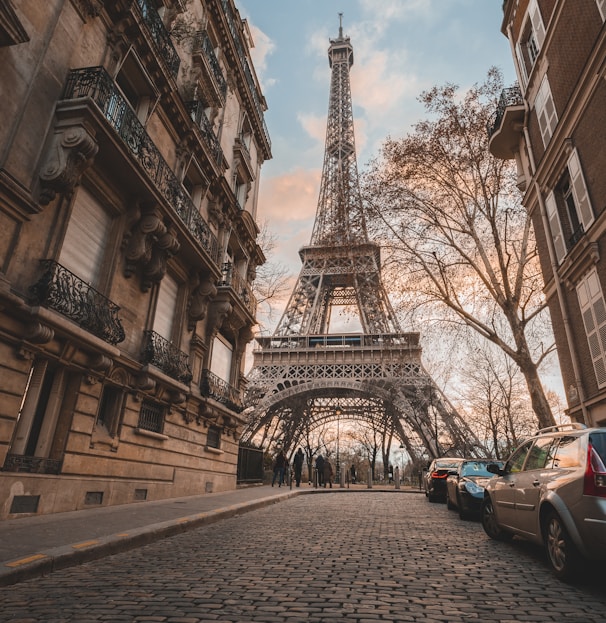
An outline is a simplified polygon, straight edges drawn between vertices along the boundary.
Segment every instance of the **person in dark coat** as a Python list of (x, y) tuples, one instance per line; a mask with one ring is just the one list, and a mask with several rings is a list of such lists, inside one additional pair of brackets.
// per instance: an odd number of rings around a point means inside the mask
[(324, 459), (322, 455), (318, 455), (315, 462), (315, 466), (317, 474), (317, 483), (320, 488), (324, 483)]
[(325, 489), (328, 483), (331, 489), (332, 487), (332, 480), (334, 473), (333, 467), (329, 460), (325, 458), (323, 465), (323, 481), (324, 487)]
[(282, 486), (284, 479), (284, 475), (287, 461), (283, 449), (278, 454), (274, 462), (273, 474), (272, 483), (272, 488), (274, 485), (277, 479), (280, 487)]
[(302, 475), (302, 471), (304, 459), (304, 453), (300, 447), (294, 457), (293, 463), (294, 467), (294, 472), (296, 487), (300, 486)]

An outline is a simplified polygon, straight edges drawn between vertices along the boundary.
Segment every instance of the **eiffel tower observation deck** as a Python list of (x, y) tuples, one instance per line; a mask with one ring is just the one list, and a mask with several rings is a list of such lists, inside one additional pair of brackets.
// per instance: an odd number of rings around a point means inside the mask
[[(324, 161), (316, 216), (310, 243), (299, 251), (302, 268), (285, 310), (272, 336), (258, 337), (246, 398), (248, 423), (241, 441), (259, 443), (265, 447), (280, 444), (291, 454), (314, 428), (336, 420), (365, 423), (394, 436), (414, 461), (423, 456), (435, 457), (445, 453), (474, 456), (482, 453), (479, 442), (421, 365), (420, 333), (403, 332), (390, 303), (381, 278), (380, 247), (369, 240), (359, 184), (355, 145), (350, 79), (354, 56), (350, 38), (344, 35), (341, 20), (338, 37), (330, 40), (328, 52), (331, 78)], [(357, 311), (361, 331), (353, 333), (331, 332), (331, 321), (337, 308)]]

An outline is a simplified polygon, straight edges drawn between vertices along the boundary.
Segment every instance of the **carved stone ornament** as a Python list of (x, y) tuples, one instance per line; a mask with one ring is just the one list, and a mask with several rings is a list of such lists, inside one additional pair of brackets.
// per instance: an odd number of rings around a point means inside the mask
[(209, 274), (201, 273), (194, 273), (191, 280), (192, 289), (189, 302), (188, 317), (188, 327), (191, 332), (194, 328), (197, 321), (202, 320), (206, 317), (208, 306), (210, 302), (217, 294), (217, 289), (213, 280)]
[(71, 0), (80, 14), (82, 18), (85, 22), (89, 19), (98, 17), (101, 12), (103, 4), (101, 0)]
[(226, 319), (229, 317), (233, 310), (232, 306), (228, 301), (224, 300), (222, 301), (213, 301), (209, 307), (207, 326), (207, 332), (210, 337), (214, 337), (221, 328)]
[(50, 342), (54, 337), (54, 330), (50, 327), (37, 321), (33, 321), (28, 325), (24, 335), (25, 340), (32, 343), (39, 344), (44, 344)]
[(54, 199), (57, 193), (71, 194), (79, 182), (84, 171), (91, 165), (98, 150), (98, 144), (92, 135), (84, 128), (80, 126), (74, 126), (57, 130), (53, 139), (43, 166), (40, 172), (41, 190), (39, 201), (40, 205), (46, 205)]
[(150, 288), (152, 284), (161, 281), (165, 274), (168, 260), (177, 253), (180, 247), (175, 231), (164, 224), (159, 208), (154, 208), (142, 213), (129, 232), (125, 241), (125, 264), (124, 273), (127, 278), (133, 275), (136, 270), (140, 267), (142, 278), (141, 288), (144, 293)]

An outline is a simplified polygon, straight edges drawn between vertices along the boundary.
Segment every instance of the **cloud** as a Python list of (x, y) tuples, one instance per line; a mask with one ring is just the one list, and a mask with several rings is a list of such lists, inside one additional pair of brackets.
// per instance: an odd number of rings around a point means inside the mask
[(297, 169), (275, 177), (261, 177), (261, 183), (259, 201), (259, 215), (261, 219), (267, 219), (272, 230), (278, 225), (282, 227), (296, 228), (300, 222), (315, 217), (321, 174), (321, 169)]
[(310, 114), (300, 113), (297, 116), (298, 121), (307, 134), (318, 142), (324, 144), (326, 133), (326, 127), (327, 119), (326, 115), (320, 116)]
[(264, 88), (267, 88), (277, 83), (276, 78), (267, 77), (265, 74), (267, 70), (267, 58), (277, 50), (277, 47), (273, 40), (259, 28), (253, 24), (249, 23), (250, 29), (255, 46), (250, 50), (253, 63), (256, 72)]

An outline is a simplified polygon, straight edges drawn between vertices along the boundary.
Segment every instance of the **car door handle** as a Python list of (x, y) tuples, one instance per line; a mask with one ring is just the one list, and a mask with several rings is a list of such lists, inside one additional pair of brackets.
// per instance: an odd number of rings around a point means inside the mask
[(508, 483), (511, 488), (515, 487), (515, 483), (516, 482), (512, 481)]
[(535, 479), (532, 484), (535, 488), (536, 487), (540, 486), (540, 481), (537, 479)]

